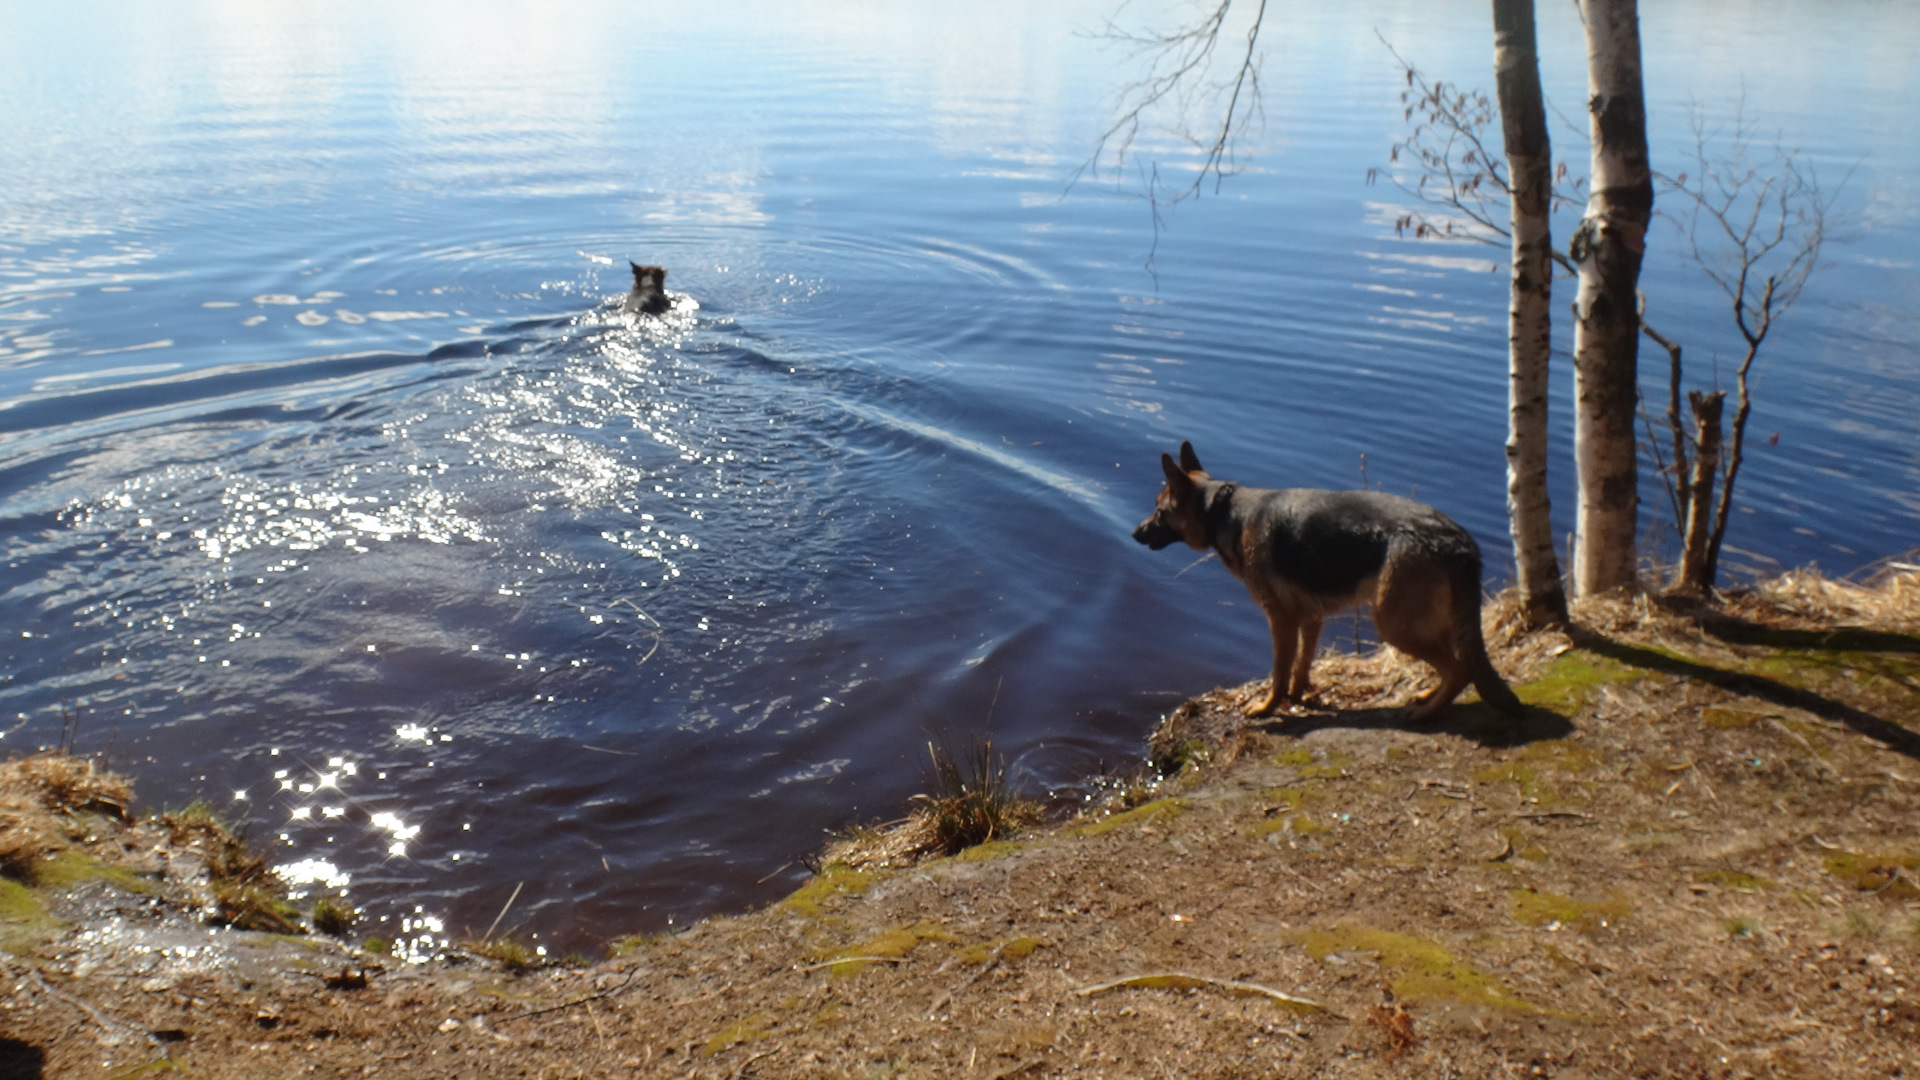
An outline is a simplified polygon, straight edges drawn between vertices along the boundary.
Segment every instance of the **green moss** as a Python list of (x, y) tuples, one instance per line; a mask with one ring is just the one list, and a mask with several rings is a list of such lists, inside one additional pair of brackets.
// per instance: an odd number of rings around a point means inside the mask
[(1823, 866), (1828, 873), (1862, 891), (1873, 892), (1890, 899), (1903, 900), (1920, 899), (1920, 889), (1916, 889), (1909, 872), (1920, 871), (1920, 854), (1904, 853), (1888, 853), (1868, 854), (1849, 852), (1832, 852), (1823, 859)]
[(1297, 745), (1289, 749), (1281, 751), (1269, 759), (1272, 764), (1283, 767), (1295, 767), (1309, 765), (1314, 762), (1313, 752), (1309, 747), (1302, 745)]
[(30, 955), (34, 947), (48, 935), (66, 924), (48, 914), (38, 894), (31, 887), (0, 876), (0, 951), (20, 956)]
[(1524, 704), (1548, 709), (1564, 714), (1572, 714), (1582, 709), (1603, 686), (1610, 683), (1629, 683), (1646, 677), (1646, 673), (1621, 662), (1579, 649), (1574, 649), (1560, 655), (1533, 681), (1513, 689)]
[(652, 947), (660, 942), (665, 937), (664, 933), (632, 935), (614, 940), (608, 947), (609, 956), (613, 958), (624, 957)]
[(183, 1066), (172, 1057), (161, 1057), (153, 1060), (134, 1065), (109, 1074), (104, 1080), (132, 1080), (167, 1073), (183, 1071)]
[(1376, 954), (1381, 965), (1393, 974), (1392, 989), (1402, 999), (1451, 1001), (1522, 1012), (1545, 1012), (1510, 991), (1495, 977), (1461, 961), (1441, 945), (1426, 939), (1359, 926), (1344, 925), (1322, 930), (1307, 931), (1293, 936), (1317, 960), (1335, 952), (1368, 952)]
[(1000, 840), (993, 840), (962, 850), (954, 855), (933, 861), (925, 865), (929, 866), (944, 862), (965, 863), (987, 861), (1015, 853), (1031, 846), (1030, 841)]
[(1514, 783), (1524, 797), (1543, 804), (1550, 804), (1563, 798), (1559, 782), (1590, 776), (1599, 770), (1601, 763), (1597, 755), (1583, 744), (1572, 740), (1541, 740), (1527, 745), (1507, 760), (1477, 771), (1472, 778), (1478, 783)]
[(1527, 926), (1546, 926), (1556, 923), (1590, 933), (1618, 925), (1629, 917), (1632, 911), (1631, 903), (1622, 893), (1615, 891), (1606, 900), (1584, 901), (1560, 895), (1521, 889), (1512, 892), (1515, 919)]
[(1325, 804), (1329, 799), (1324, 786), (1314, 785), (1279, 787), (1267, 789), (1261, 794), (1273, 805), (1269, 813), (1291, 812)]
[[(1907, 696), (1913, 695), (1912, 687), (1920, 677), (1920, 657), (1909, 653), (1854, 650), (1783, 649), (1773, 654), (1744, 661), (1737, 667), (1741, 672), (1760, 676), (1798, 689), (1819, 691), (1842, 681), (1876, 684), (1876, 688), (1903, 692)], [(1902, 638), (1912, 643), (1914, 638)]]
[(1701, 719), (1710, 726), (1722, 730), (1730, 730), (1748, 727), (1765, 717), (1765, 713), (1723, 706), (1712, 706), (1702, 710)]
[(857, 896), (882, 877), (879, 871), (857, 871), (840, 863), (824, 867), (804, 885), (781, 902), (781, 906), (809, 918), (819, 918), (823, 913), (823, 903), (836, 896)]
[(77, 850), (68, 849), (51, 858), (35, 863), (33, 870), (33, 884), (48, 889), (65, 890), (96, 881), (102, 881), (123, 892), (139, 895), (151, 894), (154, 890), (152, 882), (125, 867), (111, 865)]
[(774, 1017), (767, 1013), (756, 1013), (727, 1025), (707, 1040), (700, 1051), (705, 1056), (713, 1056), (733, 1046), (763, 1040), (774, 1022)]
[(379, 937), (368, 937), (362, 941), (360, 947), (362, 951), (374, 955), (385, 955), (389, 953), (391, 945), (387, 940)]
[(820, 959), (834, 961), (828, 971), (835, 976), (847, 976), (859, 973), (872, 965), (875, 960), (895, 960), (903, 958), (924, 942), (931, 941), (956, 942), (957, 938), (938, 923), (924, 921), (885, 930), (873, 938), (824, 953)]
[(1331, 827), (1314, 819), (1306, 813), (1294, 813), (1275, 817), (1258, 823), (1249, 832), (1256, 838), (1264, 838), (1282, 831), (1290, 831), (1297, 836), (1304, 837), (1329, 832)]
[(0, 919), (8, 923), (22, 922), (45, 917), (46, 911), (37, 894), (25, 885), (7, 878), (0, 878)]
[(1177, 816), (1186, 808), (1186, 801), (1174, 796), (1151, 801), (1131, 810), (1067, 829), (1064, 835), (1088, 837), (1102, 835), (1119, 829), (1138, 826), (1145, 826), (1156, 821), (1167, 820)]
[(1760, 930), (1760, 924), (1757, 919), (1749, 917), (1730, 917), (1722, 920), (1722, 927), (1729, 937), (1739, 938), (1750, 936)]
[(954, 951), (954, 957), (966, 963), (983, 964), (990, 960), (995, 950), (999, 950), (1002, 958), (1008, 960), (1021, 960), (1046, 943), (1036, 938), (1021, 936), (1010, 939), (1001, 939), (962, 947)]
[(1741, 891), (1756, 891), (1775, 888), (1775, 883), (1767, 879), (1737, 870), (1723, 869), (1697, 872), (1692, 875), (1694, 883), (1718, 886), (1724, 888)]

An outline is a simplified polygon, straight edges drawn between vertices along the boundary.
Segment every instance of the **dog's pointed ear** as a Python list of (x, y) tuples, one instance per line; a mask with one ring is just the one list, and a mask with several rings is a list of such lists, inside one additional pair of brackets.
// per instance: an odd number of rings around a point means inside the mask
[(1187, 472), (1205, 472), (1204, 468), (1201, 464), (1189, 441), (1183, 441), (1180, 447), (1179, 466)]
[(640, 265), (629, 260), (629, 265), (637, 281), (641, 278), (643, 269)]
[(1172, 456), (1163, 452), (1161, 459), (1163, 470), (1166, 476), (1169, 489), (1178, 497), (1191, 490), (1194, 486), (1193, 480), (1176, 462)]

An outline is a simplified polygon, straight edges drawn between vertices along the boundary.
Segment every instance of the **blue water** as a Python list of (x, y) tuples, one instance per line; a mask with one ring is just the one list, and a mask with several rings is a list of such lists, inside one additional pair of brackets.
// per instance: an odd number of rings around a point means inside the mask
[[(1157, 453), (1191, 437), (1217, 474), (1271, 486), (1372, 486), (1433, 501), (1474, 531), (1504, 577), (1504, 288), (1497, 249), (1396, 238), (1397, 192), (1364, 181), (1402, 129), (1399, 74), (1374, 31), (1437, 77), (1491, 85), (1484, 3), (1271, 4), (1262, 128), (1249, 132), (1247, 170), (1154, 223), (1131, 172), (1067, 187), (1140, 60), (1092, 36), (1116, 5), (565, 5), (0, 5), (0, 711), (11, 753), (75, 739), (136, 776), (149, 806), (211, 800), (314, 888), (345, 889), (383, 936), (474, 936), (524, 882), (506, 925), (566, 948), (748, 905), (791, 888), (826, 830), (901, 812), (931, 735), (988, 729), (1029, 793), (1070, 801), (1093, 773), (1130, 764), (1153, 721), (1187, 694), (1263, 673), (1266, 625), (1221, 570), (1127, 541), (1158, 485)], [(1744, 110), (1816, 162), (1849, 219), (1813, 286), (1768, 344), (1727, 567), (1735, 577), (1811, 561), (1842, 572), (1912, 548), (1920, 534), (1920, 192), (1912, 181), (1920, 11), (1861, 0), (1825, 5), (1662, 4), (1645, 25), (1656, 167), (1689, 144), (1689, 102), (1710, 125)], [(1723, 307), (1672, 240), (1655, 234), (1645, 281), (1651, 309), (1707, 383), (1738, 357)], [(1541, 7), (1549, 94), (1562, 114), (1583, 116), (1582, 45), (1566, 4)], [(679, 307), (659, 321), (618, 316), (628, 258), (665, 265)], [(1556, 373), (1556, 511), (1571, 529), (1565, 368)], [(1641, 488), (1651, 553), (1672, 542), (1657, 478)], [(1172, 177), (1194, 160), (1174, 137), (1150, 132), (1145, 149)], [(1166, 25), (1183, 10), (1127, 9), (1132, 26)], [(1579, 164), (1578, 129), (1559, 124), (1555, 144)]]

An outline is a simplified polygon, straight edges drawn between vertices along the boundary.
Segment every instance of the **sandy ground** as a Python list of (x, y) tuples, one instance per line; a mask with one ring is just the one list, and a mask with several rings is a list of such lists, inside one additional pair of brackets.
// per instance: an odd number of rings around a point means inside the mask
[(830, 867), (782, 904), (642, 942), (595, 968), (509, 974), (484, 961), (404, 967), (326, 940), (209, 930), (119, 878), (94, 877), (37, 915), (11, 898), (0, 970), (0, 1077), (137, 1077), (167, 1071), (215, 1077), (1069, 1077), (1920, 1077), (1920, 588), (1899, 604), (1838, 611), (1791, 590), (1744, 598), (1724, 610), (1673, 613), (1644, 602), (1585, 608), (1575, 637), (1495, 635), (1499, 659), (1534, 710), (1517, 734), (1479, 705), (1460, 705), (1420, 729), (1373, 705), (1402, 697), (1417, 678), (1393, 657), (1326, 659), (1315, 671), (1327, 698), (1294, 716), (1248, 728), (1235, 710), (1255, 686), (1218, 690), (1181, 708), (1154, 741), (1173, 778), (1133, 785), (1102, 811), (934, 862), (866, 871)]

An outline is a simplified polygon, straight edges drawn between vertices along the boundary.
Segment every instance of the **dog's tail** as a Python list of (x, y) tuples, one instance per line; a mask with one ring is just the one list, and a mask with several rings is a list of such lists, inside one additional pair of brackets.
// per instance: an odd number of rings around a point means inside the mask
[(1481, 625), (1481, 564), (1476, 550), (1470, 558), (1454, 561), (1450, 583), (1453, 600), (1453, 627), (1456, 656), (1466, 665), (1481, 699), (1497, 711), (1514, 720), (1522, 719), (1525, 707), (1492, 665), (1486, 651)]

